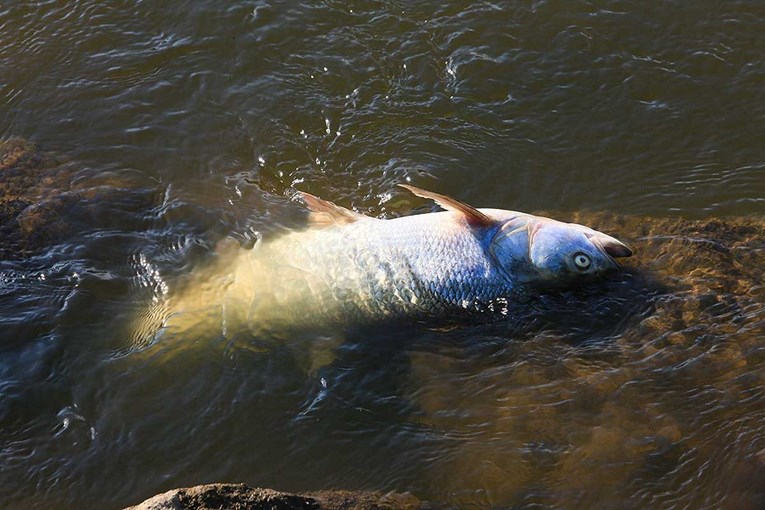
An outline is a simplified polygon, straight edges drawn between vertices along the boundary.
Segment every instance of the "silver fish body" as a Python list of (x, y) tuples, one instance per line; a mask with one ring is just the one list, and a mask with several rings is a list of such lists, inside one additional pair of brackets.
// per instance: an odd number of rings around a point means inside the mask
[[(478, 302), (486, 302), (513, 291), (512, 284), (487, 256), (484, 236), (477, 236), (466, 226), (453, 219), (451, 213), (445, 212), (389, 220), (367, 219), (346, 225), (288, 234), (246, 255), (266, 267), (267, 287), (284, 291), (281, 296), (284, 306), (300, 302), (299, 312), (332, 319), (338, 322), (437, 315), (459, 308), (467, 308)], [(262, 296), (254, 296), (253, 306), (257, 307)]]
[(495, 300), (531, 292), (540, 285), (562, 285), (595, 276), (618, 267), (613, 257), (630, 255), (629, 249), (616, 239), (586, 227), (517, 212), (495, 209), (475, 209), (448, 197), (410, 187), (416, 194), (433, 199), (450, 210), (385, 220), (363, 216), (306, 194), (302, 196), (313, 213), (325, 220), (323, 225), (289, 233), (256, 245), (252, 250), (241, 250), (221, 264), (218, 275), (225, 275), (225, 281), (210, 297), (192, 287), (171, 306), (170, 327), (186, 311), (213, 303), (220, 309), (220, 325), (225, 332), (244, 327), (255, 333), (330, 324), (342, 325), (443, 316), (488, 305)]

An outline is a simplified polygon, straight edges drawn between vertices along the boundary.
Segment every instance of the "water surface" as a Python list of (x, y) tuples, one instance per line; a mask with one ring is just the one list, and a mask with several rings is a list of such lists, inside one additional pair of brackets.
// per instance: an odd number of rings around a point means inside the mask
[[(3, 174), (3, 207), (22, 212), (21, 231), (45, 233), (31, 245), (6, 244), (0, 264), (0, 496), (4, 508), (119, 508), (170, 488), (224, 480), (298, 491), (332, 488), (410, 491), (420, 498), (470, 508), (761, 508), (765, 499), (765, 394), (763, 258), (765, 74), (765, 5), (760, 2), (432, 2), (132, 2), (6, 2), (0, 8), (0, 138), (25, 137), (49, 152), (47, 170), (24, 182)], [(430, 209), (394, 186), (406, 180), (480, 206), (551, 212), (619, 235), (637, 247), (638, 257), (623, 276), (596, 288), (552, 297), (496, 320), (442, 330), (391, 328), (349, 334), (320, 373), (310, 375), (295, 348), (323, 340), (310, 335), (265, 349), (258, 338), (193, 337), (186, 344), (137, 349), (129, 320), (191, 272), (215, 259), (215, 244), (228, 237), (247, 245), (274, 231), (301, 226), (302, 211), (287, 198), (295, 187), (374, 216), (391, 217)]]

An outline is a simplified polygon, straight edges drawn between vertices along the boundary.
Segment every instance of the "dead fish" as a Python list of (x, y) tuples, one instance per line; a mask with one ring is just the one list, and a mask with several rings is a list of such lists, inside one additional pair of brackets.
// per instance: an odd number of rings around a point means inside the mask
[(254, 248), (233, 250), (202, 278), (191, 278), (184, 291), (166, 302), (164, 329), (183, 334), (213, 329), (228, 334), (244, 329), (254, 334), (328, 325), (340, 326), (390, 321), (447, 318), (465, 311), (482, 309), (498, 299), (510, 300), (550, 288), (574, 286), (619, 268), (616, 258), (631, 256), (632, 250), (618, 239), (584, 226), (519, 212), (497, 209), (478, 209), (447, 196), (401, 184), (415, 195), (433, 200), (446, 211), (388, 219), (368, 217), (301, 191), (297, 194), (309, 211), (309, 227), (258, 244)]

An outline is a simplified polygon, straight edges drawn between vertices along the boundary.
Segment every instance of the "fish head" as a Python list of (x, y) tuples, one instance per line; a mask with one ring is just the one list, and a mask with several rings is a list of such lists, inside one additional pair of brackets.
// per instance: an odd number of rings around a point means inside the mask
[(632, 256), (632, 250), (625, 244), (611, 236), (582, 225), (561, 222), (547, 218), (530, 215), (509, 220), (502, 225), (491, 241), (490, 252), (511, 281), (552, 286), (557, 286), (586, 279), (591, 279), (620, 268), (616, 258)]

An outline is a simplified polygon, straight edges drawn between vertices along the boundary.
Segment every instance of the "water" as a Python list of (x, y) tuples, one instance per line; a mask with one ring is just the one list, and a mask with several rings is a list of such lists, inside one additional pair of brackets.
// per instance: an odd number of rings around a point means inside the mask
[[(0, 138), (25, 137), (50, 152), (33, 178), (3, 175), (3, 210), (24, 211), (6, 238), (0, 270), (0, 498), (4, 508), (119, 508), (170, 488), (214, 481), (238, 481), (286, 490), (337, 488), (412, 491), (418, 497), (464, 507), (762, 508), (765, 482), (765, 389), (763, 259), (765, 183), (761, 128), (765, 111), (765, 5), (754, 1), (708, 2), (389, 2), (168, 2), (7, 2), (0, 6)], [(439, 330), (395, 328), (350, 333), (335, 351), (332, 363), (310, 375), (299, 349), (326, 340), (309, 336), (266, 348), (255, 338), (193, 337), (185, 344), (137, 350), (128, 323), (149, 302), (213, 259), (217, 242), (228, 236), (246, 245), (281, 227), (299, 226), (302, 211), (284, 196), (297, 187), (371, 215), (390, 217), (429, 209), (394, 185), (407, 179), (479, 206), (552, 211), (628, 239), (639, 252), (624, 275), (600, 287), (552, 297), (508, 319)]]

